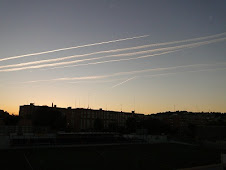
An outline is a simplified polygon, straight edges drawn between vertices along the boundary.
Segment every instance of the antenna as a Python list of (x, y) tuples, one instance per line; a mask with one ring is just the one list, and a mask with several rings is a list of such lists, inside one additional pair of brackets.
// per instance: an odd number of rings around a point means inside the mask
[(133, 100), (134, 104), (134, 113), (135, 111), (135, 95), (134, 98), (134, 102)]
[(89, 92), (88, 94), (88, 110), (89, 108)]

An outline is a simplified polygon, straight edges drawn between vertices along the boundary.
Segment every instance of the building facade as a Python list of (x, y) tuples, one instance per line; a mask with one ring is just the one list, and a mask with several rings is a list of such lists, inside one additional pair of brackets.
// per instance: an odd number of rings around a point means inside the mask
[(144, 119), (145, 114), (135, 114), (133, 110), (131, 113), (126, 112), (108, 111), (100, 109), (98, 110), (91, 109), (77, 108), (70, 108), (72, 107), (64, 108), (60, 108), (55, 105), (52, 104), (52, 107), (44, 106), (35, 106), (32, 102), (30, 105), (26, 105), (20, 106), (20, 109), (19, 114), (22, 118), (23, 119), (32, 119), (32, 115), (39, 109), (42, 108), (46, 108), (46, 109), (59, 111), (62, 115), (66, 117), (66, 122), (67, 126), (71, 128), (74, 131), (87, 131), (95, 129), (95, 122), (96, 124), (98, 119), (101, 123), (103, 127), (103, 129), (108, 129), (112, 127), (126, 127), (126, 122), (128, 118), (137, 118), (140, 120)]

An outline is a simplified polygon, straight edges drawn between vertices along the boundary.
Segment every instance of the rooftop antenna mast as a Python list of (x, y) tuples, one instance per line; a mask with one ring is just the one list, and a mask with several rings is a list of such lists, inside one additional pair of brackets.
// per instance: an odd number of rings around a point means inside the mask
[(88, 95), (88, 110), (89, 108), (89, 93)]
[(135, 111), (135, 95), (134, 98), (134, 102), (133, 100), (134, 108), (134, 113)]

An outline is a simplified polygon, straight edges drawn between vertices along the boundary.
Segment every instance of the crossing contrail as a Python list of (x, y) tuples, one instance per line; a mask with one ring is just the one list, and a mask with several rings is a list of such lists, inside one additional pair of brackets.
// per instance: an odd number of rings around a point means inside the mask
[(28, 56), (32, 56), (46, 54), (56, 52), (68, 50), (80, 48), (94, 46), (99, 45), (112, 43), (117, 42), (129, 40), (141, 38), (147, 37), (150, 35), (142, 35), (144, 36), (139, 36), (127, 38), (114, 40), (101, 42), (97, 43), (88, 44), (84, 45), (82, 45), (71, 47), (64, 48), (52, 50), (40, 52), (27, 54), (23, 55), (14, 56), (6, 58), (0, 59), (0, 61), (4, 61), (13, 59), (26, 57)]
[[(220, 34), (219, 34), (208, 36), (196, 38), (191, 39), (187, 39), (183, 40), (175, 41), (160, 43), (151, 44), (139, 46), (125, 48), (121, 48), (112, 50), (108, 50), (95, 52), (78, 55), (75, 55), (58, 58), (52, 59), (48, 59), (36, 61), (23, 63), (9, 65), (1, 66), (0, 67), (1, 68), (16, 67), (29, 65), (45, 63), (49, 62), (53, 62), (60, 61), (68, 59), (82, 57), (99, 54), (104, 54), (117, 52), (121, 52), (131, 50), (138, 50), (138, 49), (154, 47), (164, 45), (168, 45), (181, 43), (195, 41), (207, 39), (211, 38), (215, 38), (224, 35), (226, 35), (226, 33), (222, 33)], [(1, 58), (0, 60), (1, 62)]]
[(125, 83), (135, 78), (136, 77), (131, 77), (133, 78), (130, 78), (124, 81), (113, 86), (110, 88), (112, 89)]

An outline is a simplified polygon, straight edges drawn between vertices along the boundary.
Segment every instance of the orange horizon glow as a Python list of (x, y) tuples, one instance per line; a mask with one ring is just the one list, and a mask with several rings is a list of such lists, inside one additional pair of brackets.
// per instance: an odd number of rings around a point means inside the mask
[[(174, 106), (168, 107), (164, 107), (170, 109), (166, 109), (152, 108), (152, 111), (148, 111), (148, 107), (146, 111), (145, 108), (143, 108), (144, 112), (142, 112), (138, 111), (142, 109), (139, 108), (135, 109), (135, 114), (136, 113), (145, 114), (145, 115), (158, 113), (162, 112), (166, 112), (171, 111), (169, 112), (180, 111), (197, 112), (207, 112), (205, 113), (211, 112), (226, 113), (223, 107), (221, 109), (215, 110), (199, 107), (196, 105), (190, 108), (182, 107), (172, 105)], [(89, 107), (89, 109), (97, 110), (101, 108), (104, 110), (115, 111), (131, 112), (134, 111), (134, 109), (132, 108), (129, 109), (128, 107), (125, 108), (124, 109), (122, 105), (122, 111), (119, 107), (119, 105), (111, 109), (111, 108), (94, 107)], [(23, 105), (30, 105), (30, 103), (26, 104), (22, 104), (15, 109), (15, 107), (10, 107), (0, 108), (0, 110), (2, 110), (6, 111), (11, 115), (19, 115), (19, 107)], [(67, 105), (68, 106), (62, 105), (57, 105), (57, 107), (62, 108), (64, 108), (71, 107), (72, 109), (77, 108), (82, 108), (87, 109), (87, 107), (75, 107)], [(51, 107), (51, 103), (49, 104), (37, 104), (37, 105), (34, 103), (37, 106), (46, 106)], [(57, 103), (53, 103), (54, 105)], [(121, 105), (120, 106), (121, 108)]]

